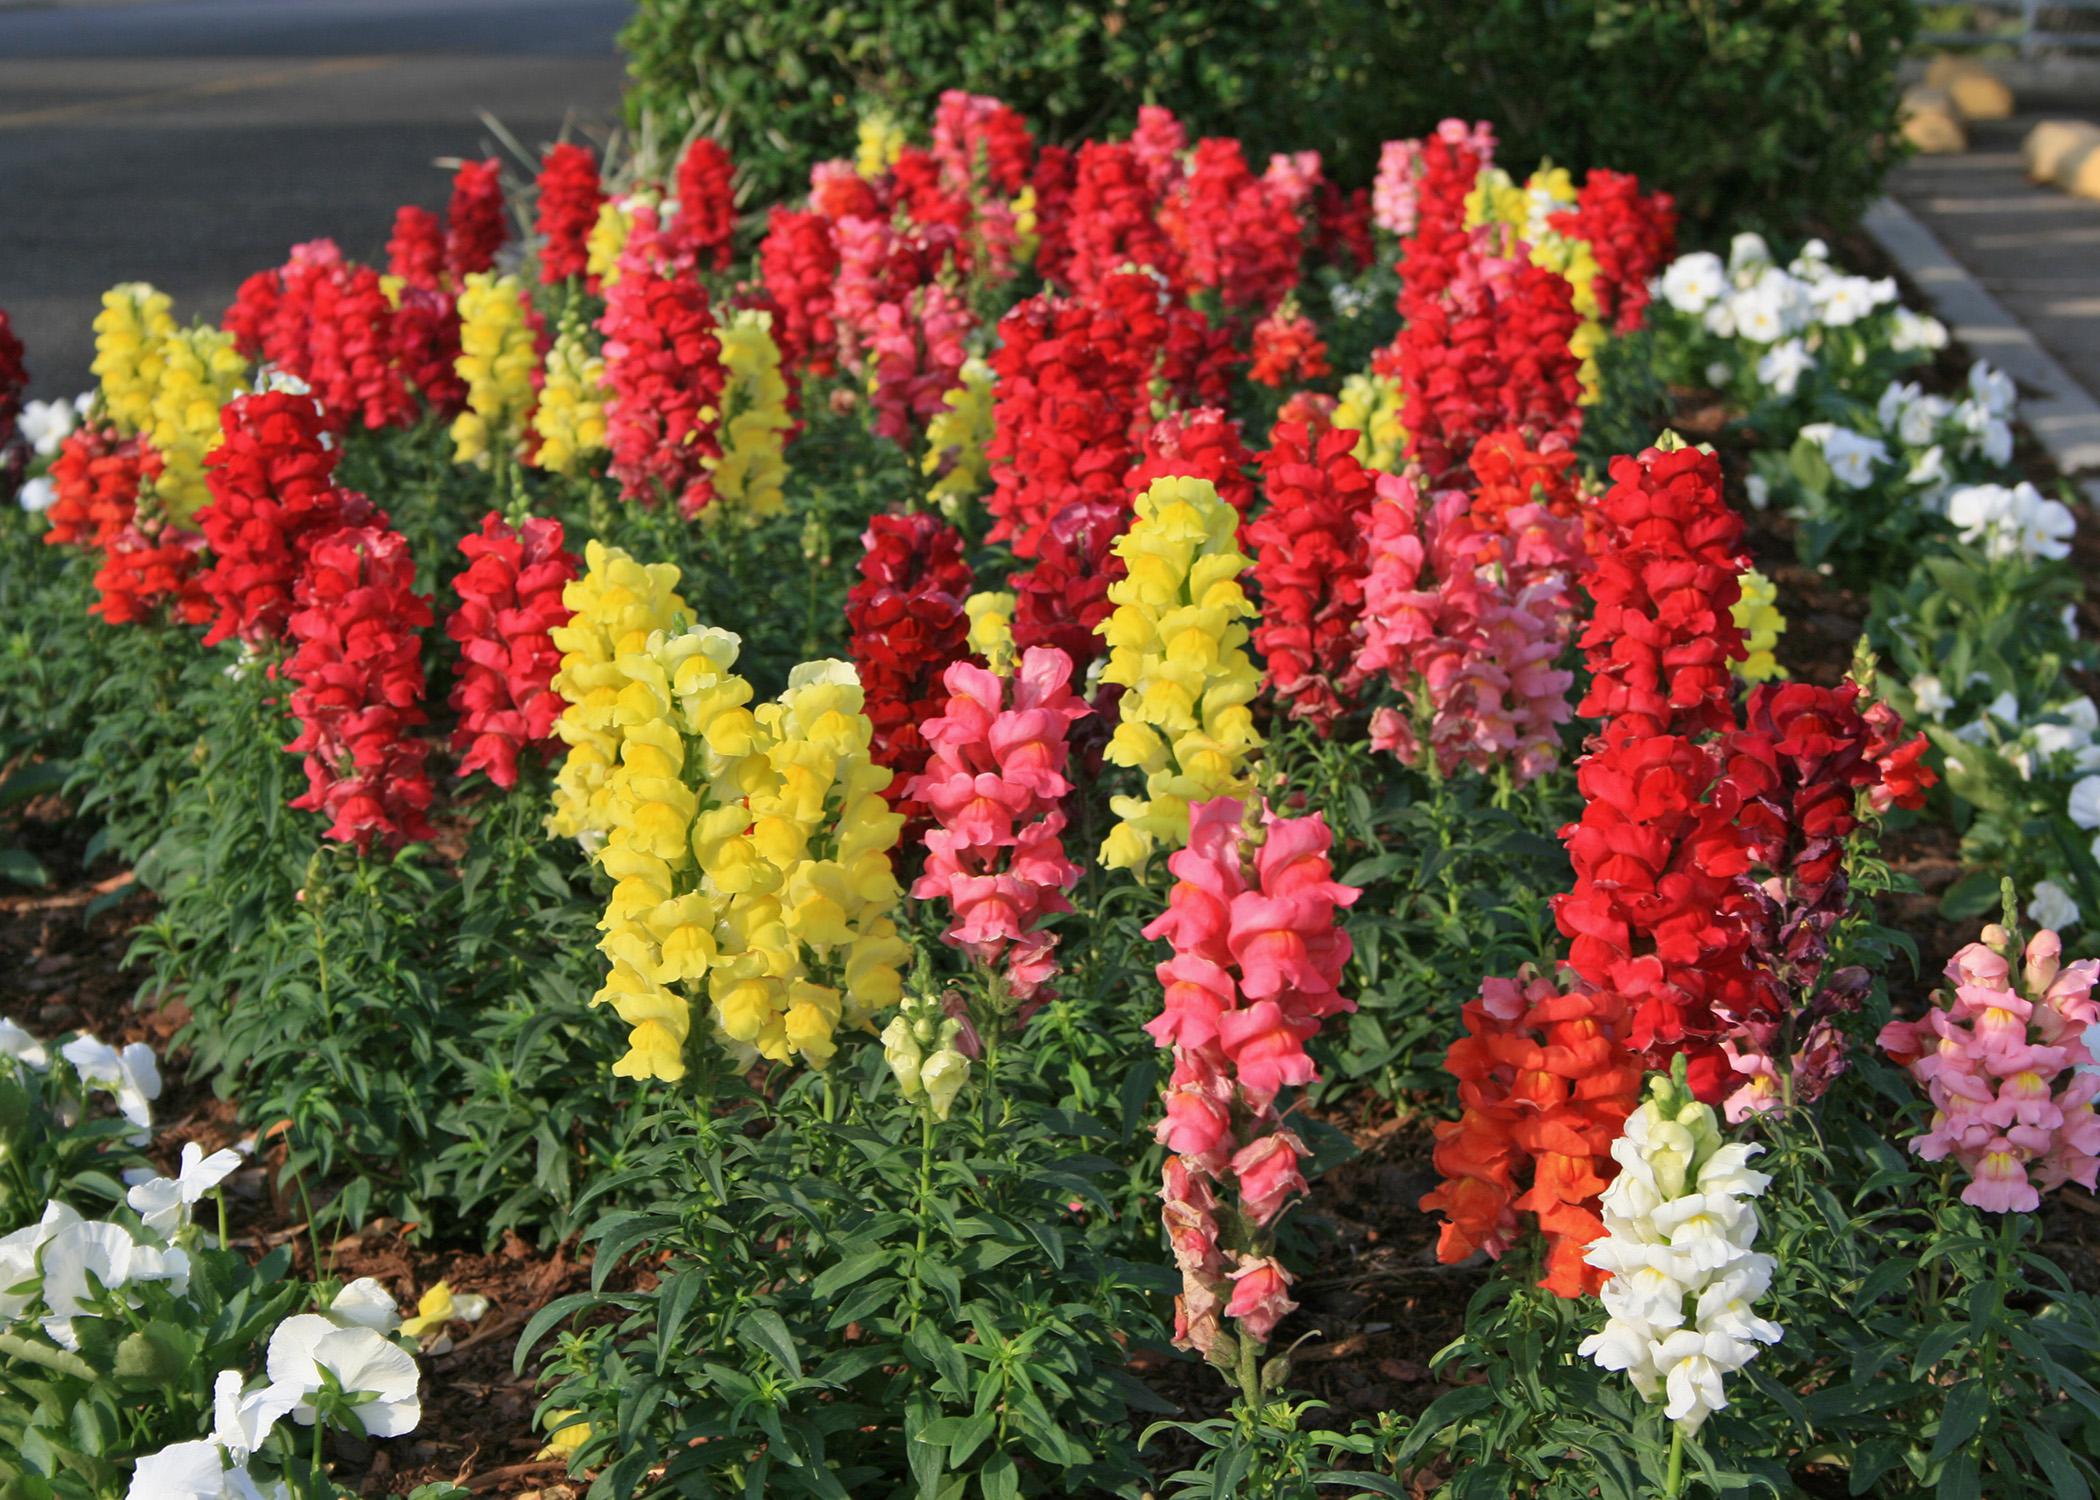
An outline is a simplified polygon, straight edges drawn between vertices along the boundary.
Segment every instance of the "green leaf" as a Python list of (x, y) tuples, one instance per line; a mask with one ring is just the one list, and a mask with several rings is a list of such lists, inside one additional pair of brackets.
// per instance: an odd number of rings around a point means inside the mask
[(1974, 1459), (1965, 1452), (1950, 1459), (1941, 1473), (1934, 1490), (1935, 1500), (1982, 1500), (1983, 1494), (1979, 1469)]
[(744, 1316), (736, 1325), (739, 1335), (771, 1355), (794, 1376), (799, 1379), (802, 1374), (802, 1366), (793, 1337), (781, 1316), (770, 1308), (759, 1308)]
[(1010, 1454), (1002, 1452), (992, 1455), (978, 1473), (983, 1500), (1018, 1500), (1020, 1491), (1018, 1470)]

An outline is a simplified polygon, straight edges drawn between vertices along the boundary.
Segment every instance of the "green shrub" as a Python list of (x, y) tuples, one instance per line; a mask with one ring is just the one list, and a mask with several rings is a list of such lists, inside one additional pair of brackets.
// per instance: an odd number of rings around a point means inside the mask
[(1894, 133), (1895, 65), (1916, 22), (1909, 0), (1380, 0), (1242, 0), (1238, 5), (1059, 0), (990, 8), (953, 3), (870, 3), (849, 7), (825, 0), (643, 0), (621, 38), (630, 58), (629, 114), (672, 141), (700, 118), (726, 140), (751, 179), (751, 203), (795, 192), (813, 160), (852, 153), (857, 116), (875, 108), (922, 127), (944, 87), (995, 94), (1022, 110), (1050, 140), (1126, 131), (1143, 102), (1172, 107), (1194, 132), (1239, 135), (1253, 152), (1317, 146), (1343, 181), (1368, 181), (1381, 140), (1419, 134), (1449, 115), (1496, 120), (1508, 160), (1629, 169), (1677, 194), (1695, 227), (1793, 227), (1810, 220), (1849, 221), (1876, 190)]

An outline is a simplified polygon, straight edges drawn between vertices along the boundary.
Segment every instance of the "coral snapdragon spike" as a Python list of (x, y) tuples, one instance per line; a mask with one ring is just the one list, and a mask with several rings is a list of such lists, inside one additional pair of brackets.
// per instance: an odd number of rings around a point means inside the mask
[(1268, 685), (1293, 714), (1326, 730), (1351, 705), (1358, 679), (1353, 669), (1368, 561), (1366, 537), (1377, 478), (1352, 456), (1355, 434), (1332, 428), (1315, 438), (1304, 424), (1280, 422), (1271, 430), (1271, 445), (1260, 458), (1269, 505), (1246, 529), (1246, 541), (1256, 552), (1253, 572), (1263, 601), (1252, 639), (1266, 666)]
[(304, 755), (308, 790), (289, 805), (323, 813), (331, 820), (325, 836), (367, 852), (375, 845), (389, 849), (432, 835), (426, 816), (433, 793), (424, 765), (426, 746), (415, 732), (424, 722), (420, 632), (432, 622), (429, 602), (413, 590), (414, 565), (406, 541), (396, 532), (367, 526), (342, 528), (313, 542), (298, 581), (288, 634), (298, 644), (283, 673), (293, 685), (289, 706), (301, 732), (286, 749)]
[(1048, 987), (1056, 972), (1055, 934), (1041, 929), (1045, 917), (1071, 909), (1065, 895), (1077, 882), (1081, 869), (1064, 852), (1062, 803), (1073, 788), (1066, 775), (1069, 727), (1090, 711), (1070, 690), (1071, 660), (1053, 648), (1035, 647), (1023, 653), (1010, 683), (983, 667), (957, 660), (944, 672), (945, 704), (920, 730), (931, 751), (925, 770), (906, 787), (904, 806), (927, 807), (936, 826), (925, 835), (926, 864), (910, 891), (915, 899), (946, 899), (953, 917), (943, 939), (988, 968), (998, 967), (1023, 1019), (1051, 995)]
[(604, 335), (607, 437), (613, 476), (621, 482), (623, 497), (652, 505), (670, 498), (687, 517), (698, 514), (714, 499), (710, 462), (720, 458), (718, 423), (726, 378), (708, 292), (692, 275), (660, 261), (653, 211), (642, 206), (598, 326)]
[(814, 377), (836, 374), (839, 333), (834, 316), (833, 282), (840, 262), (830, 220), (821, 214), (776, 207), (769, 212), (767, 232), (759, 251), (760, 272), (766, 289), (781, 312), (777, 328), (784, 359), (792, 367), (804, 367)]
[(450, 747), (461, 756), (458, 775), (484, 771), (496, 786), (509, 790), (518, 783), (518, 755), (528, 751), (544, 757), (557, 742), (553, 730), (565, 704), (551, 684), (562, 660), (550, 634), (571, 619), (562, 595), (578, 572), (578, 559), (564, 547), (560, 521), (529, 517), (515, 528), (491, 511), (478, 532), (462, 539), (459, 549), (469, 564), (451, 585), (461, 603), (446, 621), (446, 634), (460, 649), (458, 676), (449, 700), (458, 717)]
[(1333, 372), (1327, 360), (1327, 345), (1319, 338), (1316, 324), (1290, 303), (1265, 317), (1254, 326), (1252, 352), (1248, 376), (1252, 381), (1278, 390), (1324, 379)]
[(456, 283), (469, 274), (491, 271), (497, 253), (508, 237), (499, 161), (492, 159), (462, 162), (456, 172), (448, 204), (445, 243), (445, 269)]
[(1604, 1276), (1583, 1262), (1584, 1247), (1604, 1232), (1596, 1201), (1612, 1177), (1611, 1146), (1640, 1093), (1641, 1062), (1625, 1041), (1625, 1001), (1570, 974), (1559, 984), (1526, 968), (1516, 979), (1488, 978), (1462, 1012), (1467, 1035), (1450, 1047), (1445, 1065), (1458, 1080), (1462, 1118), (1436, 1126), (1435, 1164), (1444, 1181), (1419, 1206), (1444, 1215), (1437, 1251), (1439, 1261), (1455, 1264), (1478, 1250), (1498, 1259), (1521, 1231), (1520, 1213), (1530, 1215), (1549, 1245), (1541, 1285), (1563, 1298), (1594, 1293)]
[(537, 181), (536, 228), (541, 238), (540, 281), (550, 285), (584, 275), (588, 261), (588, 237), (597, 220), (604, 198), (596, 156), (589, 148), (564, 142), (550, 148), (542, 161)]
[(2014, 937), (1995, 923), (1952, 958), (1945, 971), (1953, 992), (1940, 992), (1920, 1021), (1892, 1021), (1880, 1032), (1879, 1044), (1927, 1092), (1935, 1111), (1929, 1130), (1910, 1141), (1911, 1150), (1928, 1162), (1952, 1158), (1970, 1175), (1961, 1200), (1985, 1212), (2033, 1212), (2042, 1194), (2069, 1180), (2093, 1190), (2100, 1167), (2099, 1069), (2087, 1039), (2100, 1016), (2092, 991), (2100, 978), (2100, 960), (2063, 963), (2061, 936), (2042, 929), (2027, 943), (2017, 975), (2013, 970)]
[(202, 538), (139, 516), (139, 497), (161, 472), (161, 457), (142, 436), (120, 437), (113, 427), (82, 427), (66, 438), (50, 472), (55, 492), (45, 544), (79, 546), (102, 554), (94, 584), (98, 597), (90, 612), (115, 625), (153, 619), (164, 607), (169, 618), (191, 625), (211, 618), (212, 603), (197, 575), (202, 559)]
[[(1333, 879), (1330, 833), (1322, 817), (1280, 818), (1264, 807), (1256, 830), (1242, 801), (1227, 796), (1192, 806), (1185, 846), (1168, 858), (1175, 879), (1166, 910), (1145, 928), (1145, 936), (1170, 943), (1173, 954), (1157, 966), (1164, 1008), (1145, 1029), (1175, 1056), (1157, 1136), (1170, 1150), (1163, 1187), (1163, 1220), (1185, 1283), (1177, 1302), (1176, 1343), (1210, 1357), (1217, 1344), (1221, 1317), (1237, 1318), (1246, 1336), (1265, 1342), (1292, 1307), (1289, 1273), (1275, 1257), (1269, 1227), (1306, 1184), (1300, 1166), (1306, 1149), (1275, 1108), (1279, 1091), (1312, 1082), (1317, 1075), (1305, 1047), (1325, 1018), (1356, 1008), (1338, 989), (1352, 947), (1337, 918), (1361, 893)], [(1221, 1201), (1236, 1206), (1229, 1237), (1219, 1216)]]
[(668, 232), (672, 240), (700, 266), (720, 272), (727, 269), (732, 257), (736, 215), (733, 184), (734, 164), (727, 151), (713, 138), (699, 135), (689, 143), (680, 157), (675, 174), (675, 190), (680, 210)]
[(437, 215), (417, 205), (402, 205), (397, 210), (388, 244), (388, 274), (400, 280), (405, 287), (439, 291), (444, 271), (445, 241), (443, 227)]
[(864, 535), (860, 579), (846, 599), (850, 654), (858, 668), (868, 717), (873, 726), (873, 759), (896, 774), (885, 795), (908, 820), (923, 820), (927, 808), (906, 790), (926, 764), (928, 746), (921, 727), (938, 716), (947, 697), (942, 674), (967, 654), (968, 621), (963, 604), (974, 588), (973, 575), (962, 554), (962, 538), (951, 525), (927, 513), (873, 516)]
[(281, 639), (292, 611), (295, 586), (313, 541), (340, 528), (389, 524), (362, 495), (336, 487), (333, 477), (340, 450), (330, 444), (323, 414), (311, 394), (271, 391), (238, 397), (221, 411), (222, 441), (205, 459), (211, 501), (198, 513), (197, 522), (214, 558), (202, 581), (218, 611), (205, 641), (208, 646), (233, 637), (257, 645)]
[(1612, 459), (1609, 487), (1594, 507), (1592, 543), (1583, 582), (1595, 602), (1592, 618), (1581, 640), (1593, 681), (1577, 712), (1649, 733), (1693, 735), (1726, 728), (1734, 721), (1732, 668), (1748, 654), (1732, 612), (1740, 593), (1742, 523), (1723, 498), (1719, 461), (1712, 453), (1686, 447)]
[(1523, 433), (1507, 429), (1484, 435), (1475, 446), (1467, 463), (1473, 477), (1471, 513), (1476, 523), (1493, 529), (1509, 514), (1534, 503), (1554, 517), (1569, 518), (1579, 515), (1577, 457), (1569, 441), (1558, 434), (1549, 434), (1534, 447)]

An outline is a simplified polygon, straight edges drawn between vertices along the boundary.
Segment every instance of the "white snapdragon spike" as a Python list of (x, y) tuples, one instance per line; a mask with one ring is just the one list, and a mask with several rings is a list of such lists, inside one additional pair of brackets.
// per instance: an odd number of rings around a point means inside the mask
[(126, 1201), (152, 1231), (169, 1239), (190, 1223), (194, 1207), (240, 1165), (241, 1157), (234, 1151), (221, 1149), (207, 1157), (195, 1142), (184, 1143), (176, 1178), (151, 1176), (130, 1186)]
[(190, 1262), (185, 1251), (140, 1245), (123, 1225), (102, 1221), (78, 1221), (59, 1229), (41, 1248), (38, 1259), (43, 1274), (41, 1295), (46, 1309), (43, 1330), (64, 1349), (78, 1349), (79, 1339), (73, 1324), (77, 1318), (98, 1316), (96, 1286), (109, 1293), (121, 1293), (127, 1286), (150, 1281), (168, 1281), (179, 1297), (187, 1288)]
[(1759, 1146), (1723, 1142), (1713, 1108), (1694, 1100), (1679, 1077), (1657, 1079), (1611, 1150), (1620, 1172), (1600, 1200), (1606, 1235), (1588, 1246), (1587, 1263), (1610, 1273), (1599, 1295), (1609, 1316), (1604, 1327), (1584, 1340), (1579, 1351), (1605, 1369), (1625, 1372), (1645, 1399), (1665, 1402), (1665, 1414), (1689, 1434), (1727, 1404), (1723, 1380), (1783, 1335), (1780, 1326), (1756, 1315), (1752, 1306), (1769, 1288), (1776, 1262), (1753, 1248), (1759, 1226), (1755, 1203), (1770, 1179), (1747, 1165)]
[(0, 1327), (15, 1322), (36, 1299), (35, 1284), (38, 1274), (38, 1256), (44, 1245), (63, 1229), (82, 1222), (81, 1215), (62, 1202), (50, 1201), (38, 1222), (28, 1225), (0, 1238)]
[(10, 1059), (33, 1071), (42, 1072), (49, 1068), (49, 1050), (29, 1033), (11, 1020), (0, 1016), (0, 1056)]
[(137, 1128), (136, 1140), (143, 1141), (151, 1126), (150, 1103), (159, 1097), (162, 1085), (154, 1053), (145, 1044), (133, 1042), (118, 1050), (89, 1034), (83, 1034), (66, 1043), (60, 1052), (86, 1082), (113, 1092), (120, 1112)]
[(380, 1332), (361, 1326), (342, 1326), (322, 1314), (301, 1314), (285, 1320), (271, 1336), (266, 1355), (266, 1369), (272, 1386), (296, 1397), (289, 1414), (302, 1425), (313, 1426), (321, 1416), (312, 1398), (326, 1387), (325, 1371), (352, 1398), (351, 1411), (368, 1436), (393, 1437), (412, 1431), (420, 1419), (419, 1378), (414, 1357)]

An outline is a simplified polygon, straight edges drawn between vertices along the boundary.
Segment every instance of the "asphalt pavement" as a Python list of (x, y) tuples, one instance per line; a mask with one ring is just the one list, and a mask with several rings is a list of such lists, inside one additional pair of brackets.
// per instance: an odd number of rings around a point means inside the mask
[(356, 258), (381, 259), (394, 208), (405, 201), (442, 208), (450, 160), (507, 152), (502, 133), (533, 151), (561, 135), (600, 140), (616, 116), (622, 70), (613, 39), (631, 6), (624, 0), (68, 0), (29, 6), (0, 0), (0, 300), (28, 348), (34, 394), (53, 397), (85, 388), (92, 351), (91, 321), (103, 289), (122, 280), (148, 280), (172, 295), (178, 317), (216, 320), (247, 273), (280, 263), (292, 243), (329, 236)]

